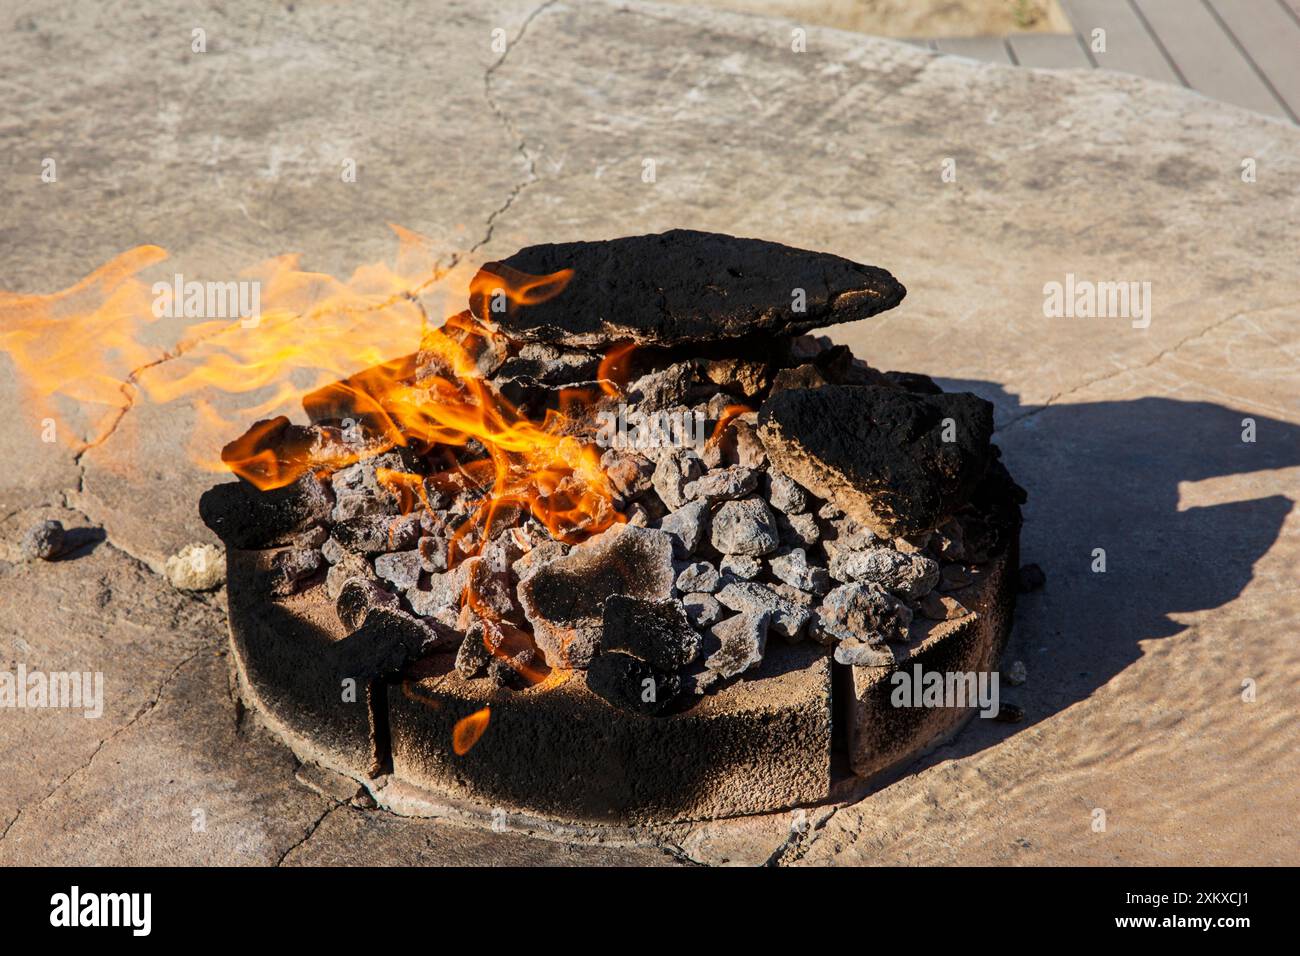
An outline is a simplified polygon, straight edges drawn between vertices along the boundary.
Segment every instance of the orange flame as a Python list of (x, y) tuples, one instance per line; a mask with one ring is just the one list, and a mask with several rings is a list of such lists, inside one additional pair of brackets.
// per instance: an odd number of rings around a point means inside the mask
[[(430, 488), (457, 489), (478, 499), (452, 536), (449, 559), (475, 554), (503, 521), (530, 512), (556, 539), (574, 543), (621, 520), (584, 415), (595, 396), (563, 392), (559, 407), (532, 421), (496, 391), (484, 376), (485, 358), (504, 355), (507, 344), (489, 318), (516, 305), (536, 304), (564, 291), (573, 270), (533, 277), (496, 263), (471, 279), (465, 262), (442, 266), (425, 238), (393, 225), (400, 244), (394, 262), (358, 266), (346, 280), (301, 269), (297, 255), (272, 258), (240, 274), (238, 282), (202, 283), (158, 272), (168, 254), (157, 246), (142, 246), (122, 254), (67, 290), (45, 295), (0, 293), (0, 349), (15, 361), (31, 408), (65, 425), (59, 435), (81, 450), (100, 444), (138, 399), (191, 407), (196, 418), (189, 449), (194, 462), (212, 471), (228, 470), (263, 490), (291, 484), (309, 470), (322, 476), (400, 445), (435, 466), (428, 477), (389, 469), (376, 473), (407, 511), (430, 508)], [(302, 406), (319, 428), (302, 429), (282, 415)], [(601, 364), (617, 383), (626, 347)], [(148, 342), (178, 330), (179, 342), (165, 353)], [(489, 625), (504, 628), (467, 594), (466, 605)], [(243, 290), (255, 291), (259, 308), (244, 311)], [(531, 682), (545, 681), (550, 671), (539, 667), (524, 674)], [(487, 725), (486, 709), (478, 723), (466, 750)], [(347, 434), (359, 422), (364, 442)], [(428, 314), (441, 305), (441, 326)], [(474, 312), (462, 310), (466, 289)]]
[(490, 719), (491, 709), (489, 705), (457, 721), (453, 728), (452, 739), (453, 750), (457, 756), (463, 756), (473, 748), (487, 729)]
[(633, 341), (611, 348), (599, 364), (597, 376), (601, 389), (610, 397), (618, 398), (622, 396), (624, 387), (630, 378), (630, 359), (637, 346)]

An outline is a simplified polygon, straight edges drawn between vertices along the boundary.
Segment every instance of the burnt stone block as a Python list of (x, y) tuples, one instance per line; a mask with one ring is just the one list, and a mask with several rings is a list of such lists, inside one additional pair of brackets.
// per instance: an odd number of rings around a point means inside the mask
[[(577, 676), (512, 693), (458, 677), (450, 654), (435, 655), (408, 671), (408, 680), (388, 692), (394, 774), (400, 779), (451, 796), (576, 820), (628, 823), (727, 816), (777, 810), (825, 800), (830, 790), (830, 662), (825, 649), (807, 644), (772, 647), (759, 667), (744, 679), (703, 697), (686, 711), (656, 718), (612, 709)], [(478, 741), (463, 756), (455, 753), (452, 734), (459, 720), (490, 707), (488, 726)]]
[(843, 700), (840, 712), (848, 732), (850, 765), (856, 775), (870, 777), (913, 758), (924, 748), (939, 743), (957, 731), (975, 712), (973, 708), (893, 706), (894, 674), (903, 672), (914, 676), (917, 664), (926, 672), (995, 672), (1009, 634), (1016, 595), (1018, 555), (1017, 524), (1006, 549), (984, 566), (974, 583), (954, 594), (969, 612), (953, 619), (934, 621), (919, 617), (912, 625), (915, 642), (889, 666), (867, 667), (835, 667), (845, 673), (848, 693), (836, 695)]
[[(814, 328), (866, 318), (898, 305), (907, 291), (889, 272), (829, 254), (792, 248), (778, 243), (689, 230), (593, 242), (575, 242), (530, 246), (502, 261), (486, 263), (472, 281), (471, 310), (478, 316), (492, 318), (508, 338), (576, 347), (600, 346), (622, 340), (659, 345), (720, 341), (748, 336), (793, 336)], [(554, 296), (529, 305), (510, 301), (505, 312), (490, 312), (493, 289), (517, 286), (523, 277), (548, 275), (567, 269), (574, 270), (564, 289)], [(793, 311), (795, 289), (804, 289), (806, 311)]]
[(814, 389), (788, 389), (772, 395), (759, 412), (759, 435), (777, 468), (819, 497), (831, 502), (884, 537), (897, 537), (932, 529), (967, 503), (994, 458), (990, 443), (993, 427), (991, 404), (971, 394), (926, 395), (889, 387), (829, 385)]
[(199, 505), (200, 516), (206, 525), (231, 549), (257, 549), (290, 543), (297, 533), (310, 526), (328, 520), (333, 507), (333, 495), (329, 488), (311, 473), (284, 487), (263, 491), (242, 480), (213, 486), (201, 495)]
[(356, 777), (377, 773), (386, 759), (381, 729), (384, 685), (356, 673), (354, 700), (345, 700), (339, 646), (347, 638), (321, 585), (281, 600), (272, 595), (274, 551), (227, 551), (228, 605), (232, 647), (243, 696), (299, 755)]

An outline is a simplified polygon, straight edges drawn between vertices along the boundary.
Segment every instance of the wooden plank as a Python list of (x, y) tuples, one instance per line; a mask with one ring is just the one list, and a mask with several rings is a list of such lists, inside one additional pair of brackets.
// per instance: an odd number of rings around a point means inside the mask
[(1128, 0), (1058, 0), (1085, 45), (1091, 50), (1092, 31), (1099, 28), (1105, 30), (1106, 52), (1091, 52), (1098, 67), (1142, 76), (1174, 84), (1185, 85)]
[(1081, 45), (1078, 37), (1073, 34), (1028, 33), (1008, 35), (1007, 41), (1018, 64), (1025, 67), (1062, 69), (1073, 68), (1091, 68), (1092, 64)]
[(937, 52), (990, 62), (1009, 64), (1013, 63), (1003, 40), (999, 37), (950, 37), (935, 39)]
[(1210, 0), (1210, 5), (1270, 87), (1275, 96), (1282, 101), (1293, 122), (1300, 116), (1300, 23), (1276, 0)]
[(1196, 0), (1133, 0), (1136, 6), (1189, 86), (1207, 96), (1271, 115), (1288, 118), (1282, 105), (1256, 73), (1237, 45), (1205, 5)]

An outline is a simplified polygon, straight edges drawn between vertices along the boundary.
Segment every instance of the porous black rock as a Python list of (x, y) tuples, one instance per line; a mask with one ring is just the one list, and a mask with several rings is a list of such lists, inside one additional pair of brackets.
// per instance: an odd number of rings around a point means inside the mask
[(200, 518), (230, 549), (255, 550), (289, 543), (304, 528), (329, 520), (334, 503), (331, 489), (312, 474), (304, 474), (296, 482), (263, 492), (243, 480), (213, 486), (201, 495), (199, 505)]
[(398, 673), (405, 665), (437, 649), (451, 645), (455, 639), (455, 633), (430, 621), (419, 619), (395, 606), (374, 606), (367, 611), (360, 626), (348, 637), (329, 646), (328, 652), (333, 658), (334, 670), (340, 679), (351, 678), (359, 682)]
[(625, 711), (658, 717), (668, 711), (681, 693), (682, 681), (678, 675), (661, 671), (638, 657), (618, 651), (600, 653), (591, 663), (586, 676), (588, 688), (615, 707)]
[(663, 532), (618, 523), (536, 570), (518, 585), (518, 595), (537, 642), (550, 666), (582, 670), (590, 663), (600, 641), (606, 599), (614, 595), (626, 595), (652, 600), (670, 597), (675, 574), (672, 562), (672, 547), (669, 536)]
[[(718, 341), (751, 336), (791, 336), (820, 327), (867, 318), (899, 304), (906, 289), (887, 271), (829, 254), (793, 248), (778, 243), (689, 230), (674, 231), (602, 241), (549, 244), (526, 247), (503, 261), (486, 263), (472, 281), (471, 309), (479, 318), (491, 318), (508, 338), (576, 347), (600, 346), (621, 340), (660, 345)], [(503, 311), (492, 311), (495, 289), (517, 286), (523, 277), (552, 275), (563, 270), (573, 270), (561, 291), (528, 304), (508, 300)]]
[(615, 594), (605, 601), (601, 653), (617, 651), (629, 654), (650, 664), (655, 669), (666, 672), (678, 670), (694, 661), (700, 653), (701, 637), (693, 627), (681, 602), (675, 599), (645, 600)]
[(967, 503), (995, 457), (989, 444), (993, 429), (992, 404), (967, 393), (928, 395), (885, 386), (827, 386), (815, 389), (788, 389), (771, 396), (759, 412), (759, 434), (776, 467), (819, 497), (830, 501), (880, 535), (896, 537), (932, 529)]

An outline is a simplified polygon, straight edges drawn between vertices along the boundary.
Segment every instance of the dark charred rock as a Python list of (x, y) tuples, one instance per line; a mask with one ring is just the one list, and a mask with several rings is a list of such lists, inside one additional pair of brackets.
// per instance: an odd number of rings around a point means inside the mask
[(327, 565), (320, 550), (291, 548), (276, 554), (271, 562), (274, 576), (273, 589), (277, 595), (284, 596), (294, 593), (308, 580), (321, 571)]
[(415, 617), (395, 607), (377, 606), (369, 609), (361, 625), (348, 637), (329, 646), (329, 653), (333, 654), (335, 671), (340, 678), (352, 678), (360, 682), (399, 673), (406, 664), (440, 648), (451, 645), (457, 637), (452, 631)]
[(550, 666), (581, 669), (589, 665), (601, 638), (605, 601), (615, 593), (650, 600), (669, 598), (673, 581), (672, 546), (668, 535), (660, 531), (618, 524), (572, 549), (569, 553), (537, 569), (518, 585), (518, 595), (528, 620), (533, 625), (535, 639)]
[(386, 608), (397, 611), (399, 602), (396, 595), (384, 589), (372, 581), (359, 578), (350, 578), (343, 583), (335, 603), (337, 617), (349, 631), (355, 631), (362, 623), (373, 608)]
[(992, 405), (970, 394), (922, 395), (888, 387), (828, 386), (817, 389), (791, 389), (772, 396), (760, 411), (759, 433), (776, 466), (818, 497), (828, 499), (879, 534), (894, 537), (932, 529), (967, 503), (993, 460), (989, 442), (992, 432)]
[(885, 641), (907, 641), (913, 611), (875, 582), (847, 584), (836, 588), (826, 596), (818, 610), (814, 630), (837, 641), (858, 639), (874, 643)]
[(486, 629), (480, 620), (474, 623), (466, 634), (458, 650), (454, 665), (457, 672), (465, 679), (473, 679), (486, 673), (487, 668), (493, 657), (484, 640)]
[(920, 373), (897, 371), (888, 371), (884, 374), (891, 384), (908, 391), (920, 394), (936, 395), (943, 394), (943, 389), (935, 383), (931, 377)]
[(506, 360), (495, 374), (498, 379), (524, 378), (543, 386), (566, 386), (595, 381), (602, 356), (589, 351), (565, 349), (543, 343), (525, 343), (516, 355)]
[(345, 550), (371, 555), (407, 550), (415, 546), (419, 537), (420, 527), (418, 517), (414, 515), (395, 516), (383, 515), (369, 515), (334, 524), (332, 535)]
[(779, 371), (774, 378), (771, 387), (771, 393), (791, 389), (813, 389), (822, 387), (828, 383), (819, 368), (814, 363), (806, 363), (796, 367)]
[(255, 550), (290, 543), (295, 535), (308, 527), (329, 520), (334, 501), (332, 491), (312, 474), (306, 474), (290, 485), (263, 492), (243, 480), (217, 485), (204, 492), (200, 498), (199, 509), (202, 520), (230, 549)]
[(670, 709), (681, 693), (682, 683), (680, 676), (659, 671), (645, 661), (631, 655), (617, 651), (610, 651), (601, 654), (593, 660), (587, 671), (587, 684), (590, 689), (613, 706), (625, 711), (659, 717)]
[(765, 648), (770, 615), (766, 612), (758, 613), (742, 613), (721, 621), (710, 629), (711, 644), (717, 648), (705, 660), (706, 667), (722, 678), (734, 677), (760, 664)]
[(629, 654), (646, 662), (659, 671), (669, 672), (678, 670), (694, 661), (700, 652), (701, 638), (692, 626), (681, 602), (671, 599), (650, 601), (614, 594), (605, 602), (603, 622), (604, 632), (601, 641), (601, 654), (617, 651)]
[[(862, 319), (898, 305), (906, 293), (902, 285), (883, 269), (861, 265), (834, 255), (791, 248), (777, 243), (688, 230), (594, 242), (577, 242), (531, 246), (500, 262), (486, 263), (475, 277), (471, 288), (485, 290), (517, 284), (518, 275), (541, 276), (568, 269), (574, 270), (563, 291), (531, 306), (509, 302), (504, 312), (493, 312), (488, 290), (473, 296), (470, 309), (481, 318), (490, 316), (510, 339), (584, 347), (601, 346), (621, 340), (664, 345), (742, 338), (749, 335), (789, 336), (823, 326)], [(803, 311), (794, 311), (800, 298), (795, 290), (803, 290)]]

